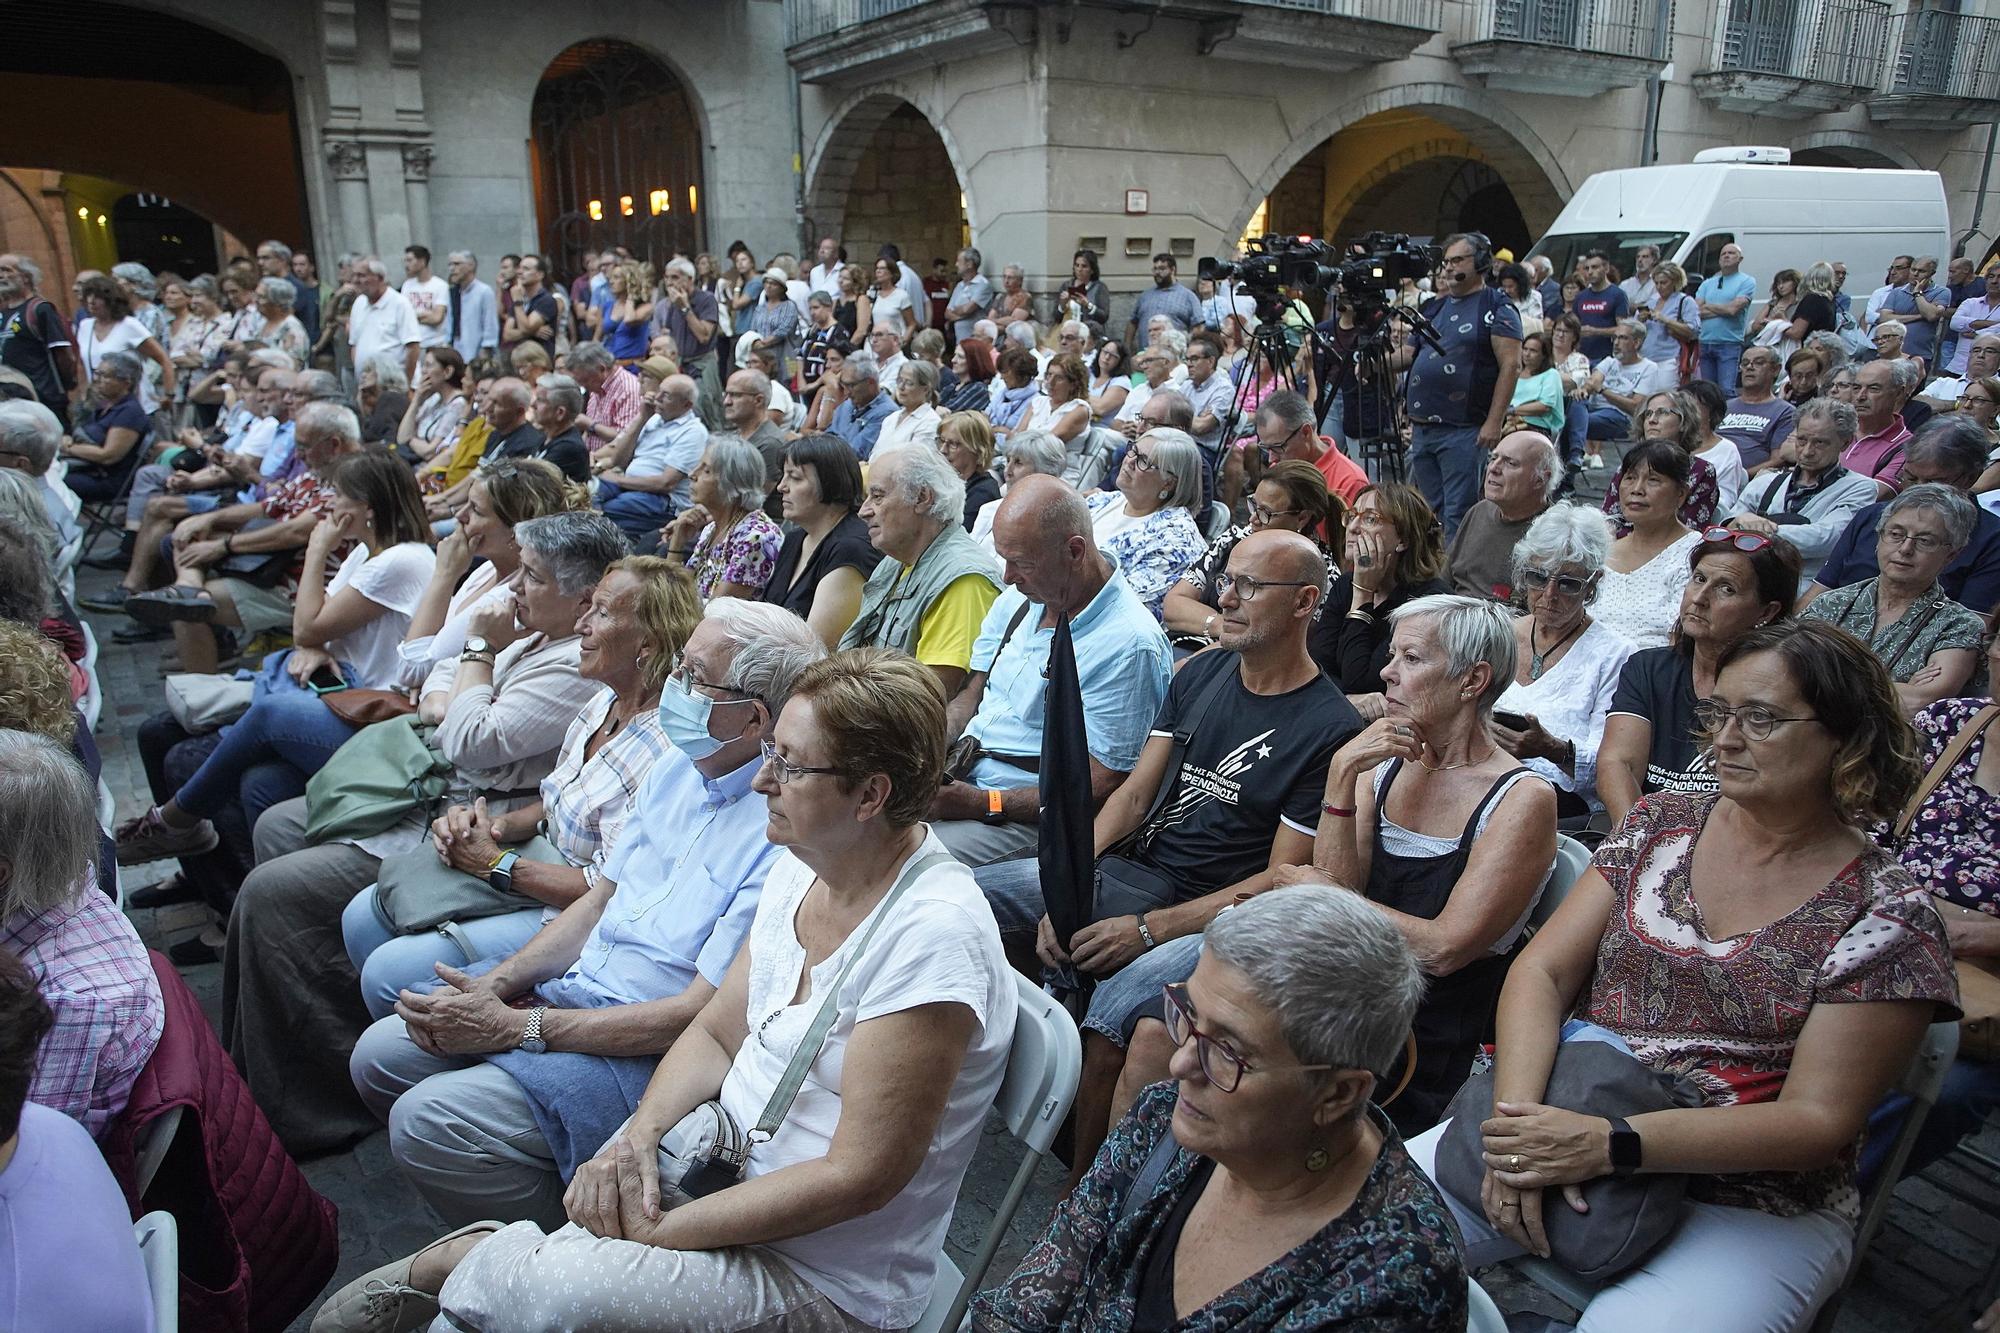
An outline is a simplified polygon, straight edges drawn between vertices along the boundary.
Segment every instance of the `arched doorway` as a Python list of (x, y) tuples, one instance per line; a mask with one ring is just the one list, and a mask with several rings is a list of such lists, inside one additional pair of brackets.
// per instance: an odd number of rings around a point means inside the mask
[(1403, 232), (1424, 239), (1464, 230), (1483, 230), (1497, 246), (1522, 255), (1554, 215), (1561, 195), (1530, 154), (1503, 129), (1457, 107), (1414, 106), (1364, 115), (1302, 155), (1272, 187), (1264, 208), (1270, 231), (1317, 235), (1341, 242), (1371, 231)]
[(883, 96), (867, 99), (840, 119), (819, 154), (811, 198), (811, 220), (816, 233), (838, 236), (851, 261), (867, 269), (881, 244), (894, 243), (900, 248), (904, 262), (925, 274), (939, 257), (949, 262), (971, 240), (964, 189), (943, 138), (921, 111), (905, 100)]
[(691, 96), (676, 76), (652, 54), (622, 40), (602, 39), (573, 44), (545, 69), (532, 103), (534, 182), (541, 242), (560, 276), (574, 276), (584, 251), (623, 246), (657, 269), (676, 252), (692, 254), (704, 247), (701, 213), (701, 136)]
[(1848, 146), (1821, 146), (1801, 150), (1793, 153), (1791, 160), (1794, 165), (1854, 168), (1894, 168), (1901, 165), (1885, 154), (1864, 148)]

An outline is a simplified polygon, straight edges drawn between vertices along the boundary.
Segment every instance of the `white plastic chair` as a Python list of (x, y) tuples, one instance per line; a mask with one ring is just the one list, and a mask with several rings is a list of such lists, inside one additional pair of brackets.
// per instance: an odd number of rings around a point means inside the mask
[(1468, 1333), (1508, 1333), (1508, 1327), (1504, 1314), (1475, 1278), (1468, 1274)]
[(80, 529), (61, 549), (56, 556), (51, 567), (58, 587), (67, 601), (75, 602), (75, 572), (82, 555), (83, 546), (82, 533)]
[(1101, 485), (1112, 457), (1125, 441), (1122, 433), (1099, 425), (1088, 429), (1084, 434), (1087, 446), (1077, 460), (1073, 469), (1066, 467), (1064, 480), (1071, 482), (1079, 492), (1087, 494)]
[(163, 1163), (183, 1121), (186, 1108), (176, 1105), (148, 1122), (138, 1136), (134, 1156), (134, 1179), (136, 1195), (142, 1199)]
[(156, 1210), (141, 1217), (134, 1225), (134, 1232), (145, 1266), (155, 1318), (154, 1327), (157, 1333), (178, 1333), (178, 1233), (175, 1218), (165, 1210)]
[(1076, 1095), (1081, 1073), (1081, 1040), (1075, 1023), (1063, 1005), (1026, 978), (1015, 974), (1018, 1002), (1016, 1027), (1006, 1072), (995, 1103), (1010, 1133), (1025, 1144), (1026, 1153), (965, 1275), (940, 1251), (931, 1303), (912, 1333), (934, 1333), (957, 1328), (994, 1257), (1038, 1167), (1046, 1157)]
[[(1959, 1034), (1956, 1021), (1930, 1024), (1918, 1050), (1893, 1090), (1909, 1097), (1912, 1101), (1875, 1181), (1864, 1195), (1850, 1263), (1838, 1289), (1821, 1308), (1811, 1325), (1812, 1333), (1830, 1333), (1845, 1295), (1858, 1274), (1869, 1246), (1881, 1226), (1895, 1186), (1925, 1120), (1937, 1100), (1948, 1069), (1956, 1056)], [(1507, 1262), (1515, 1272), (1578, 1311), (1585, 1309), (1599, 1288), (1550, 1261), (1524, 1255)]]
[(96, 669), (99, 658), (99, 645), (88, 621), (79, 621), (85, 644), (85, 652), (79, 666), (86, 679), (86, 691), (78, 705), (86, 726), (94, 732), (102, 712), (103, 698), (101, 686)]

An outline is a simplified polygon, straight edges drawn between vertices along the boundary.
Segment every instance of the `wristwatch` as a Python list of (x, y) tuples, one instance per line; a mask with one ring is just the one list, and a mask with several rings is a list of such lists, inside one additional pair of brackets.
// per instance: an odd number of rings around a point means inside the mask
[(547, 1044), (542, 1035), (543, 1020), (548, 1006), (539, 1006), (529, 1011), (527, 1024), (519, 1043), (519, 1049), (531, 1054), (539, 1055), (547, 1052)]
[(486, 639), (477, 635), (469, 635), (460, 656), (460, 660), (480, 660), (491, 666), (496, 654)]
[(1642, 1143), (1639, 1134), (1631, 1128), (1624, 1118), (1613, 1116), (1608, 1118), (1610, 1126), (1609, 1152), (1613, 1175), (1620, 1178), (1629, 1177), (1642, 1166)]
[(983, 822), (990, 825), (997, 825), (1006, 823), (1003, 794), (1000, 789), (986, 789), (987, 808), (981, 817)]
[(512, 870), (519, 857), (518, 851), (506, 850), (488, 872), (486, 878), (491, 886), (503, 893), (512, 892)]

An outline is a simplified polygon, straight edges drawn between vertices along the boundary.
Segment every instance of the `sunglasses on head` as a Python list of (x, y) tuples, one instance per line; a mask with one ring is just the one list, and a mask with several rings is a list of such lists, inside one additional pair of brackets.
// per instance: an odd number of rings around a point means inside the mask
[(1702, 531), (1703, 544), (1727, 544), (1744, 553), (1753, 553), (1771, 546), (1771, 540), (1763, 535), (1738, 531), (1715, 525)]

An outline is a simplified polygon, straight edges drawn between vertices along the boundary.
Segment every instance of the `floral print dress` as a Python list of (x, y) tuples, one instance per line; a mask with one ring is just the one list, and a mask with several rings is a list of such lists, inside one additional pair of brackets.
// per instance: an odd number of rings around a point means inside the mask
[[(2000, 916), (2000, 800), (1972, 780), (1988, 745), (2000, 744), (2000, 721), (1996, 721), (1975, 739), (1920, 806), (1908, 834), (1893, 847), (1903, 866), (1923, 887), (1957, 905)], [(1948, 697), (1917, 712), (1912, 721), (1922, 744), (1921, 765), (1926, 774), (1956, 737), (1992, 699)]]
[(699, 597), (705, 603), (720, 584), (729, 583), (750, 589), (752, 597), (760, 595), (770, 580), (783, 539), (780, 527), (761, 511), (750, 511), (725, 534), (716, 534), (714, 522), (704, 526), (688, 559), (688, 567), (694, 574)]

